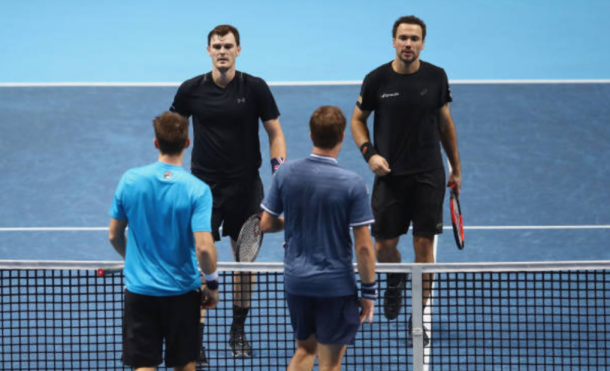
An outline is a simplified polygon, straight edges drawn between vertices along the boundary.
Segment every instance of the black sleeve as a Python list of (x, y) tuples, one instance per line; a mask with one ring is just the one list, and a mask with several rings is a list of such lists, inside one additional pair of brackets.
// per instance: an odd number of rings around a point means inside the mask
[(444, 69), (441, 69), (442, 80), (441, 83), (440, 95), (439, 108), (444, 106), (444, 105), (453, 101), (452, 99), (448, 78)]
[(262, 79), (256, 78), (253, 85), (255, 86), (255, 92), (257, 99), (258, 103), (258, 112), (259, 116), (263, 122), (270, 120), (277, 119), (280, 115), (280, 113), (274, 98), (266, 82)]
[(375, 111), (377, 104), (375, 97), (374, 80), (372, 74), (368, 74), (365, 78), (362, 84), (361, 89), (360, 96), (362, 100), (358, 106), (362, 111)]
[(188, 118), (192, 115), (189, 105), (188, 100), (189, 95), (188, 92), (189, 89), (186, 82), (181, 85), (177, 91), (172, 104), (169, 111), (173, 112), (178, 113)]

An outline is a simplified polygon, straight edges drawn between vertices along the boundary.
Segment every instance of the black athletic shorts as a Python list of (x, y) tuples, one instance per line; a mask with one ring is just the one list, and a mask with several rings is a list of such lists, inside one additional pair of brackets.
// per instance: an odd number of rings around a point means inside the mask
[(359, 310), (359, 304), (357, 295), (337, 297), (313, 297), (294, 295), (286, 293), (291, 322), (294, 332), (295, 338), (302, 341), (306, 340), (313, 334), (315, 334), (318, 342), (327, 345), (335, 344), (342, 345), (349, 345), (353, 344), (360, 325)]
[(199, 290), (176, 296), (158, 297), (138, 294), (125, 290), (125, 303), (123, 323), (123, 364), (134, 368), (143, 367), (155, 367), (161, 364), (163, 360), (162, 353), (163, 343), (165, 339), (165, 365), (169, 367), (182, 366), (197, 360), (201, 343), (199, 332), (200, 310), (200, 302), (201, 294)]
[(246, 220), (252, 215), (260, 212), (260, 205), (264, 196), (264, 191), (262, 182), (257, 171), (254, 175), (242, 178), (230, 179), (219, 181), (207, 180), (203, 177), (199, 177), (211, 188), (213, 198), (212, 225), (212, 231), (215, 241), (221, 241), (219, 230), (222, 224), (222, 236), (230, 236), (235, 242), (238, 238), (241, 228)]
[(372, 197), (372, 209), (375, 219), (372, 231), (373, 236), (380, 239), (390, 239), (398, 237), (407, 232), (411, 223), (413, 223), (413, 235), (422, 236), (432, 236), (443, 233), (443, 204), (446, 186), (444, 168), (432, 171), (403, 176), (376, 177)]

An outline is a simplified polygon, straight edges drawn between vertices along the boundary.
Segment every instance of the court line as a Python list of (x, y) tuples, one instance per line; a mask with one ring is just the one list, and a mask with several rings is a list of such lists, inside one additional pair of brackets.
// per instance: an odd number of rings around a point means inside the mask
[[(48, 83), (36, 82), (32, 83), (6, 82), (0, 84), (0, 88), (39, 87), (140, 87), (177, 87), (181, 84), (178, 82), (54, 82)], [(450, 80), (450, 84), (460, 85), (464, 84), (469, 85), (509, 84), (610, 84), (610, 79), (524, 79), (506, 80), (496, 79), (494, 80)], [(355, 85), (359, 85), (363, 82), (360, 80), (348, 80), (346, 81), (289, 81), (267, 82), (271, 86), (332, 86)]]
[[(520, 226), (465, 226), (465, 230), (539, 230), (582, 229), (582, 230), (589, 229), (610, 229), (610, 225), (555, 225), (533, 226), (522, 225)], [(35, 232), (46, 231), (50, 232), (73, 231), (108, 231), (108, 227), (0, 227), (0, 232)], [(452, 226), (446, 226), (442, 229), (451, 230)]]

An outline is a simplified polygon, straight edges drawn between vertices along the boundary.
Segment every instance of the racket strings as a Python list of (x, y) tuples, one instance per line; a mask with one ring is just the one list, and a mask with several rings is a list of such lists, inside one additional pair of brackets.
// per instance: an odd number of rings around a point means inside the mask
[(247, 220), (244, 224), (240, 233), (237, 245), (237, 257), (239, 262), (251, 262), (255, 260), (259, 252), (263, 234), (260, 228), (260, 218), (254, 217)]

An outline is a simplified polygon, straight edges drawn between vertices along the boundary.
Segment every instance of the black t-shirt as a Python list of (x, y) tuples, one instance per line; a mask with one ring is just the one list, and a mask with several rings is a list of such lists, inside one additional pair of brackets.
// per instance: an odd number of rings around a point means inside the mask
[(273, 96), (267, 84), (260, 78), (236, 71), (235, 77), (224, 89), (214, 84), (211, 72), (198, 76), (186, 81), (179, 87), (170, 110), (186, 117), (192, 117), (194, 137), (190, 171), (201, 178), (217, 181), (228, 178), (237, 178), (255, 173), (261, 164), (261, 158), (259, 136), (259, 117), (263, 122), (279, 118), (279, 111)]
[(413, 74), (405, 75), (398, 74), (392, 69), (391, 62), (383, 65), (374, 70), (365, 77), (361, 90), (362, 101), (359, 106), (364, 111), (374, 111), (374, 143), (376, 151), (387, 160), (393, 175), (406, 175), (443, 168), (438, 123), (439, 109), (452, 100), (446, 73), (443, 69), (421, 60), (420, 69)]

